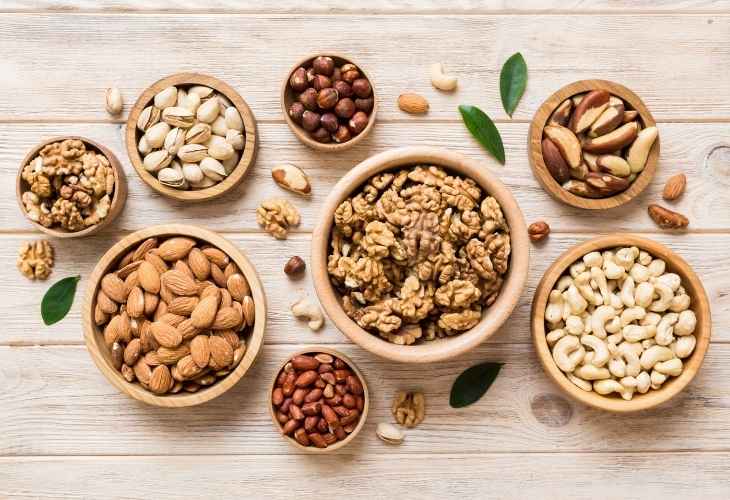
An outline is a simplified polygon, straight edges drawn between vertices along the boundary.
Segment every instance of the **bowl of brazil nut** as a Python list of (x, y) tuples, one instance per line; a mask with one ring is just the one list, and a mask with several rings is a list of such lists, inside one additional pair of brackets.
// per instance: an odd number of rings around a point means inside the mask
[(289, 72), (282, 86), (281, 97), (282, 109), (286, 122), (299, 140), (306, 145), (319, 151), (334, 152), (343, 151), (354, 146), (365, 138), (371, 131), (375, 121), (378, 105), (372, 81), (363, 68), (344, 56), (332, 54), (326, 55), (317, 54), (305, 58), (297, 63)]
[(193, 226), (170, 224), (147, 228), (131, 234), (111, 247), (96, 266), (89, 280), (82, 317), (86, 346), (94, 362), (107, 379), (120, 391), (142, 402), (161, 407), (180, 407), (197, 405), (219, 396), (238, 382), (253, 364), (262, 346), (266, 319), (265, 295), (257, 273), (247, 258), (231, 243), (213, 232)]
[(581, 402), (599, 409), (620, 413), (649, 409), (667, 401), (683, 390), (695, 376), (702, 363), (710, 341), (711, 325), (709, 302), (700, 279), (682, 258), (660, 243), (630, 234), (619, 234), (595, 238), (566, 250), (546, 272), (538, 286), (532, 305), (532, 334), (538, 356), (548, 376), (568, 395)]
[(625, 204), (640, 194), (648, 186), (656, 171), (659, 154), (659, 141), (656, 123), (641, 99), (629, 89), (619, 84), (603, 80), (581, 80), (563, 87), (547, 99), (537, 111), (531, 123), (529, 135), (529, 158), (534, 174), (545, 190), (556, 199), (571, 206), (587, 209), (609, 209)]
[(319, 453), (334, 451), (350, 443), (365, 425), (369, 407), (369, 393), (364, 377), (352, 361), (340, 352), (321, 346), (314, 346), (297, 352), (287, 359), (276, 373), (270, 388), (269, 408), (276, 429), (294, 446), (306, 452)]
[(58, 238), (71, 238), (87, 236), (98, 232), (111, 223), (121, 212), (125, 204), (127, 195), (126, 177), (119, 161), (109, 149), (88, 138), (76, 136), (64, 136), (45, 140), (30, 151), (23, 160), (16, 180), (16, 193), (21, 212), (42, 232)]
[(211, 76), (194, 73), (180, 73), (162, 79), (154, 83), (141, 94), (130, 112), (126, 127), (126, 146), (131, 163), (144, 182), (161, 194), (178, 200), (196, 202), (218, 198), (240, 184), (256, 157), (258, 138), (254, 116), (244, 99), (228, 84)]
[(327, 315), (343, 333), (366, 350), (394, 361), (424, 363), (452, 358), (474, 347), (495, 333), (512, 312), (524, 287), (528, 271), (529, 247), (527, 231), (521, 210), (509, 190), (479, 162), (448, 150), (426, 147), (392, 149), (361, 162), (339, 181), (328, 197), (312, 239), (312, 271), (315, 290)]

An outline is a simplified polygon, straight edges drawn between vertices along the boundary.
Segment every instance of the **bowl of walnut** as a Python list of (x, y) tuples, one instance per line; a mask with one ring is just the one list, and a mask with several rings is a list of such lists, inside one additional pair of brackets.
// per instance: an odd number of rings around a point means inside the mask
[(343, 333), (362, 347), (380, 356), (401, 362), (424, 363), (452, 358), (473, 348), (495, 333), (513, 311), (526, 282), (529, 262), (528, 236), (522, 212), (509, 190), (479, 162), (444, 149), (425, 147), (412, 147), (391, 150), (374, 156), (359, 164), (340, 180), (326, 200), (321, 221), (313, 233), (312, 250), (312, 268), (315, 289), (328, 316)]
[(212, 232), (192, 226), (170, 224), (143, 229), (128, 236), (113, 246), (98, 263), (90, 278), (82, 317), (87, 348), (97, 366), (113, 385), (131, 397), (152, 405), (164, 407), (193, 406), (210, 400), (227, 391), (243, 377), (254, 362), (262, 346), (266, 317), (265, 297), (261, 283), (253, 266), (230, 242)]
[(110, 150), (98, 143), (84, 137), (66, 136), (45, 140), (30, 151), (23, 160), (17, 177), (16, 190), (19, 206), (26, 217), (42, 232), (60, 238), (70, 238), (86, 236), (99, 232), (120, 214), (126, 202), (127, 192), (126, 178), (120, 163)]

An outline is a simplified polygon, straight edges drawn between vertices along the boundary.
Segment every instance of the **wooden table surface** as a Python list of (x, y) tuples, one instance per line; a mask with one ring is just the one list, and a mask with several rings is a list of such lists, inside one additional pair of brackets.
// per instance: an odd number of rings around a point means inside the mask
[[(730, 46), (730, 0), (688, 0), (640, 2), (629, 0), (461, 0), (454, 2), (395, 0), (300, 2), (157, 0), (4, 0), (0, 5), (0, 249), (5, 277), (0, 283), (0, 497), (190, 497), (301, 498), (319, 494), (337, 498), (728, 498), (730, 494)], [(529, 283), (509, 323), (488, 342), (456, 360), (425, 367), (392, 363), (375, 357), (348, 342), (330, 323), (317, 334), (292, 317), (287, 306), (303, 293), (315, 298), (309, 280), (291, 284), (281, 270), (288, 255), (308, 257), (310, 236), (327, 192), (347, 170), (370, 155), (393, 147), (419, 144), (450, 148), (480, 160), (512, 189), (529, 222), (545, 218), (553, 231), (546, 245), (532, 248)], [(135, 229), (167, 221), (195, 224), (223, 233), (253, 260), (264, 282), (270, 308), (264, 350), (251, 372), (227, 394), (201, 407), (171, 410), (149, 407), (119, 394), (96, 369), (84, 347), (79, 315), (82, 292), (94, 264), (111, 244)], [(594, 235), (633, 231), (668, 244), (687, 259), (704, 281), (712, 306), (715, 331), (702, 371), (686, 391), (660, 409), (623, 417), (599, 412), (567, 400), (548, 380), (537, 362), (529, 334), (529, 307), (535, 287), (546, 267), (567, 248)], [(180, 71), (201, 71), (227, 81), (248, 101), (258, 121), (261, 143), (258, 159), (241, 188), (219, 201), (192, 206), (162, 198), (141, 182), (130, 165), (123, 144), (123, 119), (111, 120), (104, 110), (104, 88), (116, 84), (124, 94), (126, 114), (139, 93), (157, 78)], [(644, 194), (623, 208), (596, 213), (573, 209), (551, 200), (534, 179), (525, 153), (529, 120), (542, 101), (561, 86), (584, 77), (614, 80), (636, 91), (656, 117), (662, 140), (658, 174)], [(30, 283), (14, 267), (20, 243), (42, 237), (19, 213), (13, 186), (22, 156), (42, 138), (63, 134), (86, 135), (110, 147), (126, 167), (130, 192), (125, 212), (104, 234), (84, 240), (54, 241), (58, 258), (51, 281), (79, 273), (83, 278), (74, 308), (65, 321), (48, 328), (40, 323), (39, 302), (49, 283)], [(357, 440), (336, 455), (317, 457), (298, 454), (273, 429), (266, 406), (267, 384), (277, 364), (302, 344), (326, 343), (350, 355), (364, 372), (374, 397), (368, 422)], [(380, 116), (371, 136), (351, 152), (321, 155), (299, 144), (280, 116), (279, 87), (291, 63), (309, 53), (330, 50), (349, 54), (371, 72), (381, 101)], [(399, 447), (387, 446), (375, 438), (376, 423), (390, 420), (389, 403), (396, 389), (422, 388), (427, 396), (427, 418)], [(484, 399), (458, 411), (448, 406), (450, 383), (464, 368), (484, 360), (505, 362), (504, 370)], [(658, 199), (665, 179), (681, 170), (688, 174), (688, 192), (676, 205), (692, 222), (686, 234), (660, 231), (647, 216), (646, 205)], [(269, 195), (289, 198), (301, 209), (303, 225), (285, 242), (274, 241), (257, 227), (253, 210)], [(505, 142), (507, 165), (498, 166), (468, 134), (455, 109), (461, 103), (477, 104), (494, 118)], [(529, 84), (512, 120), (500, 105), (498, 83), (500, 65), (514, 52), (521, 51), (529, 66)], [(315, 183), (310, 202), (281, 191), (270, 179), (270, 167), (286, 160), (306, 169)], [(428, 64), (442, 60), (459, 78), (459, 91), (446, 95), (431, 88)], [(395, 107), (398, 94), (410, 90), (428, 97), (432, 110), (424, 117), (406, 116)]]

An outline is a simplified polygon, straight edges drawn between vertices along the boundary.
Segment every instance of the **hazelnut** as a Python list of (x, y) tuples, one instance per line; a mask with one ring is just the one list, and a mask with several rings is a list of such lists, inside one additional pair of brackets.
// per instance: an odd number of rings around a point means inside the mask
[(549, 225), (544, 221), (538, 221), (531, 224), (528, 228), (528, 234), (530, 238), (533, 242), (537, 242), (542, 240), (547, 237), (550, 231)]
[(312, 83), (315, 90), (319, 91), (325, 88), (332, 87), (332, 83), (330, 79), (326, 76), (317, 74)]
[(350, 84), (341, 80), (333, 82), (333, 87), (337, 90), (340, 97), (342, 98), (351, 97), (353, 94), (353, 90)]
[(357, 68), (354, 64), (350, 63), (345, 63), (347, 64), (344, 64), (339, 68), (340, 70), (343, 74), (348, 71), (353, 70), (357, 70)]
[(330, 109), (334, 107), (338, 102), (339, 96), (336, 90), (332, 88), (324, 88), (319, 91), (317, 98), (317, 102), (318, 106), (322, 109)]
[(335, 106), (335, 112), (339, 117), (343, 118), (348, 119), (352, 117), (356, 110), (356, 106), (352, 99), (346, 97), (339, 100)]
[(298, 99), (304, 106), (307, 110), (314, 111), (317, 109), (317, 91), (312, 88), (308, 88), (299, 95)]
[(327, 130), (328, 132), (333, 133), (338, 129), (339, 125), (338, 118), (334, 113), (329, 112), (322, 115), (320, 120), (321, 126)]
[(292, 256), (287, 262), (284, 267), (285, 274), (291, 277), (302, 273), (306, 269), (306, 264), (303, 259), (298, 256)]
[(302, 117), (305, 110), (304, 105), (300, 102), (293, 102), (290, 107), (288, 113), (291, 119), (296, 123), (301, 125), (302, 121)]
[(361, 98), (366, 98), (370, 96), (372, 91), (371, 86), (368, 80), (364, 78), (358, 78), (352, 82), (352, 89), (355, 94), (356, 95)]
[(368, 113), (372, 111), (374, 104), (374, 100), (372, 96), (368, 98), (359, 98), (355, 99), (355, 105), (356, 109)]
[(317, 56), (313, 61), (312, 67), (313, 67), (315, 73), (322, 75), (328, 76), (332, 75), (335, 68), (334, 60), (330, 57), (326, 56)]
[(315, 140), (322, 143), (329, 143), (331, 140), (330, 135), (328, 131), (322, 127), (321, 127), (310, 133), (311, 137)]
[(368, 117), (366, 113), (361, 111), (357, 111), (352, 117), (349, 121), (348, 126), (350, 131), (353, 135), (357, 135), (363, 131), (366, 127), (368, 123)]
[(349, 141), (352, 137), (350, 132), (346, 125), (340, 125), (337, 130), (333, 135), (333, 140), (337, 143), (343, 143)]
[(331, 79), (334, 81), (340, 81), (341, 79), (342, 74), (340, 68), (335, 68), (332, 75), (331, 74)]
[(313, 111), (305, 110), (302, 116), (302, 120), (301, 124), (304, 129), (311, 132), (318, 128), (320, 125), (321, 118), (319, 114)]
[(306, 73), (307, 81), (310, 85), (312, 83), (316, 75), (313, 68), (310, 68), (306, 70)]
[(308, 84), (306, 73), (306, 70), (302, 67), (298, 67), (292, 74), (289, 81), (290, 87), (296, 92), (302, 92), (307, 88)]
[(342, 80), (348, 83), (353, 83), (356, 79), (360, 78), (360, 72), (356, 69), (350, 69), (352, 70), (344, 71), (342, 73)]

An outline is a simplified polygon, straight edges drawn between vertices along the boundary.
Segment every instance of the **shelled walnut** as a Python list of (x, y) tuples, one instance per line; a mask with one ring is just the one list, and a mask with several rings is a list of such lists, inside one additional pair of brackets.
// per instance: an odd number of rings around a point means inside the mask
[(289, 229), (294, 226), (298, 226), (300, 222), (300, 215), (295, 206), (285, 199), (270, 199), (261, 203), (256, 212), (257, 223), (267, 232), (277, 239), (286, 239)]
[(381, 173), (369, 179), (358, 191), (341, 203), (335, 211), (328, 260), (328, 272), (333, 285), (341, 293), (343, 310), (360, 326), (393, 343), (407, 345), (460, 333), (474, 327), (480, 320), (484, 310), (496, 300), (509, 267), (510, 245), (509, 229), (498, 201), (482, 191), (473, 180), (452, 174), (437, 166), (421, 165), (392, 172)]
[(394, 398), (391, 411), (393, 416), (399, 424), (409, 428), (415, 427), (423, 421), (425, 417), (425, 395), (421, 392), (404, 392), (402, 391), (397, 393)]
[(26, 242), (21, 246), (17, 263), (18, 268), (24, 276), (32, 280), (46, 280), (51, 273), (54, 262), (54, 251), (49, 241), (45, 240), (40, 240), (33, 242)]
[(67, 139), (46, 145), (39, 152), (23, 169), (21, 177), (30, 188), (20, 195), (26, 214), (30, 219), (48, 228), (60, 227), (71, 232), (76, 232), (100, 223), (109, 213), (115, 188), (115, 178), (113, 169), (108, 158), (78, 139)]

